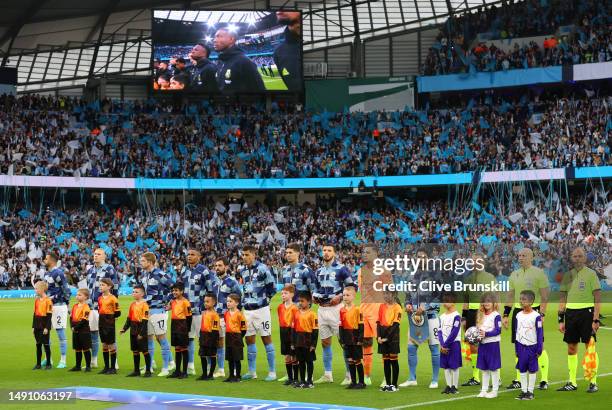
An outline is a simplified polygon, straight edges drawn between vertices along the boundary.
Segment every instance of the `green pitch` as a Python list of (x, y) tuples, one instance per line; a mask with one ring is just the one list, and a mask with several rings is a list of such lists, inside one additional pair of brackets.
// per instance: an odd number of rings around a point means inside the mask
[[(587, 383), (579, 379), (579, 392), (559, 392), (553, 391), (567, 380), (566, 347), (556, 327), (556, 305), (550, 305), (545, 323), (545, 345), (550, 357), (550, 390), (541, 392), (536, 390), (536, 400), (532, 402), (516, 402), (517, 391), (506, 392), (502, 386), (498, 399), (461, 398), (479, 393), (479, 387), (462, 387), (457, 397), (439, 394), (445, 385), (442, 370), (440, 374), (440, 388), (435, 390), (428, 389), (431, 373), (429, 350), (426, 345), (419, 348), (418, 387), (402, 388), (398, 393), (381, 393), (377, 387), (384, 377), (379, 355), (374, 356), (372, 386), (363, 391), (348, 391), (338, 385), (344, 374), (344, 366), (339, 345), (334, 346), (334, 384), (316, 386), (312, 391), (284, 387), (278, 382), (265, 382), (261, 380), (230, 384), (217, 380), (210, 382), (195, 381), (195, 376), (185, 380), (159, 378), (143, 379), (126, 378), (125, 374), (132, 370), (132, 359), (129, 350), (129, 335), (118, 335), (119, 376), (108, 376), (91, 373), (71, 373), (66, 370), (32, 371), (35, 360), (35, 345), (30, 326), (34, 299), (0, 299), (0, 339), (2, 343), (2, 364), (0, 368), (0, 390), (61, 387), (81, 385), (129, 389), (295, 401), (396, 409), (416, 407), (426, 409), (472, 409), (476, 406), (486, 406), (491, 409), (515, 409), (518, 405), (525, 408), (542, 409), (609, 409), (612, 397), (612, 305), (604, 305), (603, 309), (608, 327), (599, 331), (598, 349), (600, 364), (598, 383), (601, 390), (595, 394), (586, 394)], [(515, 376), (512, 346), (509, 341), (509, 331), (504, 331), (502, 343), (502, 382), (506, 386)], [(406, 346), (407, 324), (405, 318), (402, 327), (402, 352), (400, 356), (400, 382), (406, 380), (408, 372)], [(263, 378), (268, 373), (264, 347), (258, 339), (258, 375)], [(284, 362), (279, 353), (277, 322), (273, 313), (273, 333), (277, 348), (277, 372), (280, 378), (284, 375)], [(322, 374), (322, 353), (319, 345), (315, 365), (315, 379)], [(57, 336), (52, 332), (52, 354), (56, 364), (59, 358)], [(92, 409), (113, 407), (112, 403), (80, 402)], [(118, 321), (123, 325), (130, 298), (122, 296), (121, 304), (124, 314)], [(471, 375), (471, 369), (466, 364), (461, 372), (460, 380), (464, 383)], [(68, 331), (68, 366), (74, 365), (74, 353), (70, 350), (71, 336)], [(161, 364), (160, 348), (156, 345), (156, 363)], [(280, 301), (279, 296), (273, 299), (272, 308), (274, 312)], [(580, 362), (584, 353), (584, 346), (579, 349)], [(101, 347), (98, 362), (102, 364)], [(583, 376), (579, 365), (578, 376)], [(248, 366), (244, 360), (243, 371)], [(199, 361), (195, 362), (199, 371)], [(29, 408), (20, 404), (19, 408)], [(40, 408), (37, 404), (30, 408)], [(452, 400), (436, 403), (441, 400)]]
[(263, 70), (259, 66), (258, 71), (262, 78), (265, 86), (266, 90), (271, 91), (287, 91), (287, 87), (279, 74), (278, 70), (274, 65), (273, 71), (274, 77), (270, 76), (263, 72)]

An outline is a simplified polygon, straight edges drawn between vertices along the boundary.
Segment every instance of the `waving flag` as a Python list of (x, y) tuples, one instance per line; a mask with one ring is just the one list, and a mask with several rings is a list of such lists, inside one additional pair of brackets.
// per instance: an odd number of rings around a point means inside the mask
[(599, 359), (596, 350), (595, 345), (595, 341), (594, 337), (591, 337), (586, 350), (584, 358), (582, 362), (582, 366), (584, 370), (584, 379), (591, 381), (597, 374), (598, 365)]

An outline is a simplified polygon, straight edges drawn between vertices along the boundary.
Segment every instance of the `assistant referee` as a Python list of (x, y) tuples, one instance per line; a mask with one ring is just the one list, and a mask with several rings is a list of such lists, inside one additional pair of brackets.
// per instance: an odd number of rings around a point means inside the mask
[[(577, 391), (576, 379), (578, 360), (577, 354), (579, 342), (583, 342), (587, 347), (592, 335), (594, 338), (600, 326), (599, 320), (601, 289), (598, 277), (595, 271), (586, 266), (587, 257), (584, 249), (579, 247), (574, 250), (571, 255), (572, 269), (564, 275), (560, 287), (561, 296), (560, 298), (558, 318), (560, 332), (564, 333), (564, 341), (568, 346), (568, 358), (569, 382), (556, 391)], [(599, 359), (596, 353), (595, 368), (594, 375), (591, 379), (587, 393), (594, 393), (598, 391), (598, 387), (596, 383), (597, 368), (599, 363)]]

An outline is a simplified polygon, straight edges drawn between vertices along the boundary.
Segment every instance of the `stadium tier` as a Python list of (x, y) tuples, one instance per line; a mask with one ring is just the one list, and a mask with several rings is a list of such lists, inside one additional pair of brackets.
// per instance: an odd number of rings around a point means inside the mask
[(44, 402), (49, 408), (140, 410), (174, 409), (309, 410), (504, 409), (609, 410), (612, 387), (612, 346), (609, 342), (612, 303), (612, 0), (318, 0), (313, 2), (276, 0), (155, 0), (21, 0), (0, 11), (0, 338), (4, 354), (0, 368), (0, 403), (26, 410)]

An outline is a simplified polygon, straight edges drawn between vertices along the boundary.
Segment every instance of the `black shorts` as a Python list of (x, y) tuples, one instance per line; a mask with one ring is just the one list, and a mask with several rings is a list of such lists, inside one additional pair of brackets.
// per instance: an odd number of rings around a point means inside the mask
[(212, 346), (200, 345), (198, 355), (201, 357), (212, 357), (217, 355), (217, 348), (216, 346)]
[(37, 344), (41, 344), (48, 345), (49, 343), (50, 331), (48, 331), (46, 335), (44, 334), (43, 333), (43, 329), (35, 329), (34, 332), (34, 336)]
[(114, 325), (111, 329), (111, 327), (99, 327), (99, 331), (100, 341), (105, 344), (114, 344), (116, 340), (116, 335), (115, 328)]
[(74, 350), (87, 350), (91, 349), (92, 344), (91, 333), (89, 332), (80, 332), (76, 333), (73, 333), (73, 337), (72, 344)]
[(379, 343), (378, 346), (378, 354), (387, 355), (395, 354), (399, 354), (400, 352), (400, 344), (398, 340), (394, 341), (388, 341), (383, 343)]
[(281, 353), (283, 356), (291, 355), (291, 356), (295, 355), (295, 351), (291, 347), (291, 328), (281, 327), (280, 330)]
[(477, 319), (478, 309), (466, 309), (465, 312), (464, 316), (465, 320), (465, 330), (470, 329), (468, 328), (472, 327), (476, 326)]
[(298, 362), (302, 362), (315, 361), (316, 359), (316, 355), (315, 350), (311, 351), (309, 347), (296, 347), (295, 352), (296, 357), (298, 361)]
[(148, 352), (148, 337), (146, 336), (142, 336), (142, 338), (138, 340), (138, 335), (136, 334), (130, 334), (130, 350), (133, 352), (137, 352), (141, 353)]
[(344, 354), (347, 359), (356, 360), (354, 361), (361, 360), (363, 357), (363, 349), (361, 345), (344, 345)]
[(226, 333), (225, 343), (226, 353), (226, 361), (239, 361), (243, 360), (244, 356), (244, 344), (243, 339), (241, 333), (233, 333), (229, 332), (231, 333)]
[[(521, 310), (522, 312), (522, 308), (513, 308), (512, 313), (511, 334), (511, 342), (514, 343), (516, 342), (516, 338), (517, 324), (516, 317)], [(533, 309), (539, 312), (541, 307), (537, 306), (539, 307), (533, 307)]]
[(579, 309), (567, 309), (565, 315), (565, 331), (563, 341), (566, 343), (588, 343), (593, 335), (592, 326), (594, 307)]
[(189, 344), (189, 337), (188, 333), (171, 333), (171, 346), (178, 347), (187, 347)]

